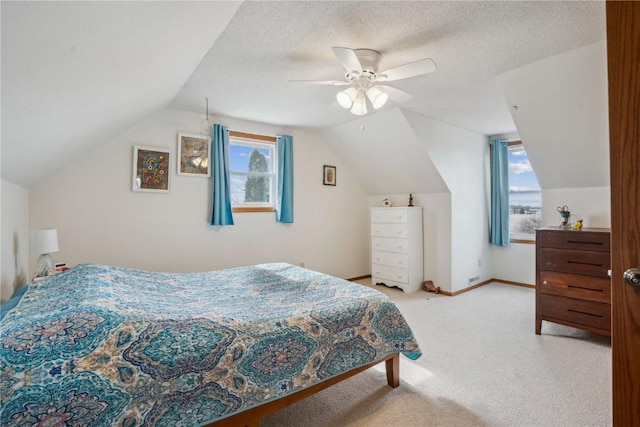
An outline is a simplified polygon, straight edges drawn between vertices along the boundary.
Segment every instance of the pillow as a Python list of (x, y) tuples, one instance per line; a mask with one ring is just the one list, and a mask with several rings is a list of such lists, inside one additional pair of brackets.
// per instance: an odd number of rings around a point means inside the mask
[(28, 289), (28, 285), (23, 287), (16, 290), (10, 299), (0, 305), (0, 320), (2, 320), (6, 314), (18, 304), (24, 294)]

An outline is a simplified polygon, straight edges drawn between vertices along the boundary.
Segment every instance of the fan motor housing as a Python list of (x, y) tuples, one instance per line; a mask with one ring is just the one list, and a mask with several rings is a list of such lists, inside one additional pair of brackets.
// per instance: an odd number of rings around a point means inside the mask
[(345, 77), (349, 80), (357, 79), (362, 76), (366, 76), (373, 79), (376, 74), (378, 70), (379, 64), (382, 55), (378, 52), (370, 49), (354, 49), (354, 53), (355, 53), (362, 67), (363, 71), (362, 75), (355, 75), (350, 72), (345, 72)]

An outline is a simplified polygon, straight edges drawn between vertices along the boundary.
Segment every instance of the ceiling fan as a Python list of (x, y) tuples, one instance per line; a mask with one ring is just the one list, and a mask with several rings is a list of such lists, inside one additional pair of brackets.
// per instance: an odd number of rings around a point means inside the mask
[(337, 93), (337, 101), (343, 108), (348, 109), (355, 115), (363, 115), (367, 113), (367, 97), (375, 110), (382, 107), (389, 98), (400, 103), (408, 101), (413, 96), (408, 93), (392, 87), (378, 84), (380, 82), (390, 82), (409, 78), (430, 73), (436, 71), (436, 65), (432, 59), (426, 58), (413, 62), (391, 68), (382, 72), (377, 72), (381, 57), (379, 52), (369, 49), (353, 49), (341, 47), (333, 47), (332, 50), (345, 69), (344, 80), (289, 80), (293, 83), (342, 86), (346, 85), (350, 87)]

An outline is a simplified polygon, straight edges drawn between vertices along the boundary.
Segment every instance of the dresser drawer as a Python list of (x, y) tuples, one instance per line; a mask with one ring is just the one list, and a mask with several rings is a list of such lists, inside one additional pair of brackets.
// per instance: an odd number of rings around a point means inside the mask
[(544, 295), (540, 294), (539, 299), (540, 309), (543, 317), (552, 321), (557, 320), (562, 320), (573, 323), (587, 326), (607, 331), (611, 331), (611, 305), (558, 296)]
[(408, 262), (408, 255), (403, 253), (399, 253), (378, 251), (373, 250), (372, 253), (372, 263), (395, 267), (400, 268), (407, 268)]
[(564, 273), (549, 271), (540, 271), (540, 293), (545, 294), (570, 297), (603, 303), (610, 304), (611, 300), (611, 282), (609, 278), (575, 275)]
[(400, 253), (408, 253), (408, 242), (406, 239), (402, 239), (379, 237), (372, 237), (372, 250), (379, 251), (393, 252)]
[(606, 252), (585, 251), (550, 248), (540, 248), (538, 252), (539, 257), (538, 264), (540, 270), (546, 270), (608, 278), (608, 272), (610, 269), (610, 254)]
[(376, 223), (407, 223), (407, 210), (405, 209), (400, 210), (390, 209), (380, 209), (372, 210), (371, 215), (371, 222)]
[(408, 273), (406, 269), (376, 264), (372, 264), (372, 276), (376, 278), (392, 280), (401, 283), (408, 283)]
[(407, 224), (399, 224), (377, 223), (371, 223), (371, 232), (372, 236), (390, 237), (397, 238), (407, 238)]
[(560, 232), (554, 231), (545, 231), (543, 230), (538, 232), (537, 241), (540, 247), (571, 249), (587, 251), (610, 252), (610, 233), (594, 233), (590, 232), (586, 233), (581, 231), (572, 231), (568, 230)]

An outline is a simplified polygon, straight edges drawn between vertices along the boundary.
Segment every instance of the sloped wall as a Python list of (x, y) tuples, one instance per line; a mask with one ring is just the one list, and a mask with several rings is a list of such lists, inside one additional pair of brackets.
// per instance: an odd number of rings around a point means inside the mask
[[(431, 158), (435, 167), (450, 190), (451, 196), (451, 292), (459, 291), (475, 283), (491, 278), (488, 237), (488, 214), (485, 182), (488, 175), (486, 157), (488, 150), (488, 141), (486, 136), (403, 110), (403, 113), (421, 145), (423, 152)], [(478, 277), (473, 282), (469, 279)]]
[(497, 82), (501, 87), (508, 105), (512, 106), (510, 111), (542, 189), (583, 188), (609, 186), (609, 151), (607, 65), (606, 56), (606, 42), (602, 41), (562, 54), (551, 57), (497, 76)]

